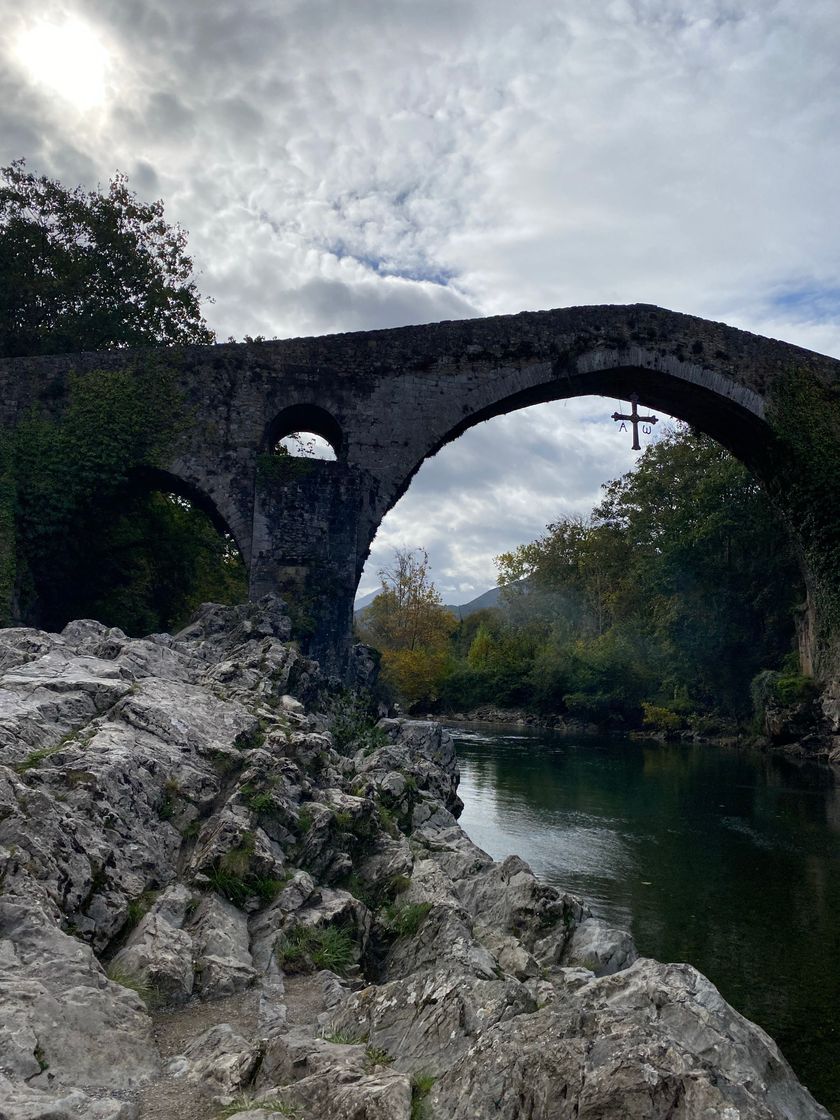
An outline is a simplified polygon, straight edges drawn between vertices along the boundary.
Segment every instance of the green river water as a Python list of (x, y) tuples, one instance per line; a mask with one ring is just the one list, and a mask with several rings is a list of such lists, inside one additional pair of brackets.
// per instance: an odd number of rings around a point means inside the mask
[(640, 953), (665, 961), (688, 961), (708, 976), (731, 1004), (769, 1032), (815, 1097), (840, 1118), (840, 777), (827, 767), (754, 752), (723, 748), (564, 737), (547, 731), (453, 726), (461, 769), (462, 825), (475, 842), (497, 859), (517, 852), (542, 879), (585, 898), (596, 914), (633, 931)]

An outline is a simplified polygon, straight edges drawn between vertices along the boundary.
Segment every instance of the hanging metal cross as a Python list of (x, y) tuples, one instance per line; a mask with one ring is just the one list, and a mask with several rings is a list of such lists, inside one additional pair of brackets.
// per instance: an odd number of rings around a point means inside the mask
[(626, 415), (616, 412), (612, 414), (612, 420), (621, 422), (620, 431), (627, 430), (626, 422), (632, 423), (633, 429), (633, 450), (641, 450), (639, 439), (638, 429), (640, 422), (645, 435), (651, 434), (652, 428), (658, 421), (657, 416), (640, 416), (637, 409), (639, 398), (635, 393), (630, 396), (632, 407), (631, 415)]

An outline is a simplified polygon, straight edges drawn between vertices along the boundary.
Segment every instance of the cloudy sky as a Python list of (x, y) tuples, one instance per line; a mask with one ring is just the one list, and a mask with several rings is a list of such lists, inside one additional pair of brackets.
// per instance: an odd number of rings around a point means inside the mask
[[(168, 218), (187, 227), (210, 322), (221, 338), (327, 333), (578, 304), (643, 301), (712, 318), (840, 356), (840, 142), (840, 9), (835, 0), (466, 0), (30, 0), (0, 0), (0, 161), (25, 157), (30, 168), (71, 184), (104, 185), (117, 167), (144, 198), (164, 198)], [(536, 536), (547, 521), (591, 508), (601, 483), (633, 466), (628, 440), (609, 419), (615, 402), (591, 398), (527, 410), (477, 427), (426, 464), (380, 531), (361, 590), (370, 589), (395, 544), (427, 547), (438, 584), (449, 602), (465, 601), (495, 582), (493, 554)]]

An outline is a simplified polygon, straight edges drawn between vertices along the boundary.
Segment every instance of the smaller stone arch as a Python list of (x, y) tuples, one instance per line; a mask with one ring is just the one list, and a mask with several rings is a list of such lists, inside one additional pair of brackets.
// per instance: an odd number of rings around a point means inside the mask
[(344, 436), (341, 426), (332, 414), (320, 406), (309, 403), (298, 403), (285, 408), (278, 413), (266, 428), (264, 443), (265, 450), (269, 451), (275, 447), (279, 441), (295, 432), (311, 432), (323, 438), (332, 448), (337, 459), (341, 458), (344, 442)]
[(246, 557), (237, 536), (212, 499), (199, 486), (180, 476), (160, 468), (147, 465), (139, 465), (130, 472), (128, 480), (129, 487), (133, 489), (170, 493), (185, 499), (206, 515), (220, 535), (231, 538), (243, 559), (247, 563)]

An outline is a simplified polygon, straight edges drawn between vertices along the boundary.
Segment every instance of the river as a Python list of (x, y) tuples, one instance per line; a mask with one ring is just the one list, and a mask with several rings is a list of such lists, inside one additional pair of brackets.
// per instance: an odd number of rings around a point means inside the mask
[(732, 1005), (767, 1030), (817, 1099), (840, 1118), (840, 779), (830, 768), (750, 751), (714, 747), (565, 737), (546, 730), (452, 726), (462, 773), (460, 794), (466, 805), (460, 822), (474, 841), (497, 859), (516, 852), (546, 881), (585, 898), (597, 915), (632, 931), (640, 953), (665, 961), (688, 961), (709, 977)]

